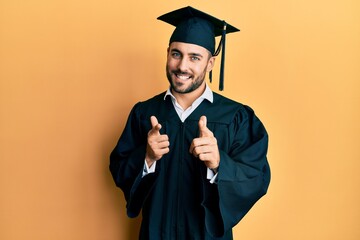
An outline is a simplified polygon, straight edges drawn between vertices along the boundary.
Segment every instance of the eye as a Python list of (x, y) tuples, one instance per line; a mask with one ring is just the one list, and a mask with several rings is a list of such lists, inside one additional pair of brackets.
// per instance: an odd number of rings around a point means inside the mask
[(181, 56), (182, 55), (178, 52), (172, 52), (171, 56), (174, 58), (180, 58)]
[(192, 55), (191, 60), (195, 61), (199, 61), (200, 59), (200, 58), (196, 56), (193, 56)]

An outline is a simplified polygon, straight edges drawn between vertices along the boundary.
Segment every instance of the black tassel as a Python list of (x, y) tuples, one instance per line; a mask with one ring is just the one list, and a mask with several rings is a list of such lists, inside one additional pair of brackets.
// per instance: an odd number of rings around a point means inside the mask
[(220, 71), (219, 86), (219, 90), (222, 91), (223, 91), (224, 87), (224, 75), (225, 57), (225, 51), (226, 33), (226, 29), (227, 25), (225, 21), (222, 23), (224, 23), (222, 35), (222, 40), (221, 42), (222, 48), (221, 52), (222, 50), (221, 62)]
[[(220, 52), (221, 51), (222, 51), (221, 60), (220, 71), (219, 86), (219, 90), (222, 91), (223, 91), (224, 87), (224, 71), (225, 53), (225, 43), (227, 22), (223, 21), (223, 27), (221, 39), (217, 48), (213, 56), (218, 56)], [(212, 69), (209, 73), (209, 78), (211, 84), (212, 81)]]
[[(216, 50), (214, 54), (213, 52), (213, 56), (218, 56), (218, 55), (220, 52), (222, 44), (223, 39), (223, 35)], [(211, 84), (212, 82), (212, 69), (209, 73), (209, 78)]]

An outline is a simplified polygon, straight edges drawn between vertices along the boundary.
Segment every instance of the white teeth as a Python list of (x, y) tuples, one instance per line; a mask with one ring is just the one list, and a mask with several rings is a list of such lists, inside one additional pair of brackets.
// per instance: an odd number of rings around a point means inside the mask
[(190, 76), (178, 75), (176, 75), (177, 77), (183, 80), (186, 80), (190, 78)]

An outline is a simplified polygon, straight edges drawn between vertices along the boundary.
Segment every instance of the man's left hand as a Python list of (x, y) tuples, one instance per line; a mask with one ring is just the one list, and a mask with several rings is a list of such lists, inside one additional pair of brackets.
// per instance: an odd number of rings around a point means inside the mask
[(214, 136), (213, 132), (210, 131), (207, 127), (207, 120), (206, 116), (202, 116), (200, 119), (198, 124), (199, 126), (200, 133), (198, 138), (193, 139), (189, 150), (191, 154), (198, 158), (205, 163), (206, 166), (211, 169), (217, 169), (219, 165), (220, 160), (220, 156), (217, 143), (217, 139)]

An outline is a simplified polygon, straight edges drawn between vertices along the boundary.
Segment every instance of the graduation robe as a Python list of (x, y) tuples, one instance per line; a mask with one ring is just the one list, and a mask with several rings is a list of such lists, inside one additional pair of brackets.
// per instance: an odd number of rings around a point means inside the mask
[[(122, 189), (126, 200), (127, 216), (136, 218), (142, 210), (142, 220), (139, 239), (185, 240), (232, 239), (232, 228), (239, 222), (255, 203), (259, 199), (266, 193), (270, 180), (270, 171), (266, 156), (268, 143), (268, 135), (263, 125), (250, 107), (241, 104), (215, 93), (213, 104), (206, 99), (191, 114), (184, 122), (180, 120), (169, 96), (164, 100), (165, 92), (146, 101), (137, 103), (132, 109), (123, 132), (115, 148), (110, 155), (110, 170), (116, 185)], [(220, 156), (220, 161), (216, 183), (211, 184), (206, 175), (207, 169), (204, 163), (189, 153), (190, 145), (193, 139), (199, 136), (198, 121), (203, 114), (207, 117), (207, 126), (214, 134), (217, 140)], [(148, 132), (151, 128), (150, 116), (155, 115), (162, 126), (160, 133), (168, 135), (170, 143), (170, 152), (157, 161), (155, 172), (142, 177), (144, 165)]]

